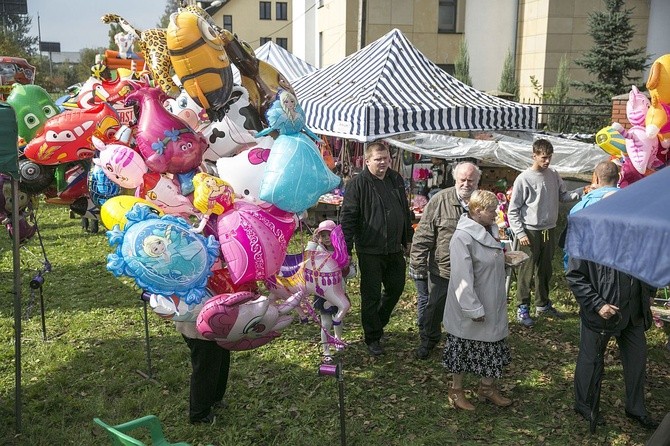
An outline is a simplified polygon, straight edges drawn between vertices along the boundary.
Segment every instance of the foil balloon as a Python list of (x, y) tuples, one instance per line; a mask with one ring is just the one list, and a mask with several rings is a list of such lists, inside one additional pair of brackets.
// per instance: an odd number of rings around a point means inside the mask
[(48, 198), (45, 201), (52, 204), (70, 204), (79, 198), (88, 195), (88, 163), (84, 162), (57, 166), (55, 170), (56, 186), (56, 196)]
[(91, 158), (95, 155), (92, 145), (92, 137), (96, 137), (104, 141), (111, 141), (114, 135), (120, 126), (118, 115), (114, 109), (108, 104), (100, 104), (85, 110), (69, 110), (52, 117), (47, 120), (43, 128), (34, 139), (29, 142), (24, 151), (24, 155), (29, 159), (39, 164), (46, 165), (56, 165)]
[(212, 270), (212, 274), (208, 279), (208, 289), (216, 295), (233, 293), (243, 291), (258, 292), (258, 287), (255, 281), (238, 284), (233, 283), (229, 270), (226, 266), (219, 265), (217, 268), (216, 264)]
[(141, 198), (128, 195), (119, 195), (109, 199), (101, 206), (100, 213), (100, 218), (104, 226), (109, 229), (112, 229), (116, 226), (123, 230), (127, 221), (126, 214), (137, 204), (144, 205), (153, 213), (158, 216), (163, 215), (163, 211), (159, 207), (152, 203)]
[(226, 157), (239, 153), (245, 149), (260, 146), (267, 148), (272, 145), (273, 139), (268, 137), (253, 136), (252, 132), (262, 131), (263, 126), (254, 107), (250, 104), (247, 90), (240, 86), (234, 86), (226, 108), (225, 116), (219, 121), (210, 122), (200, 129), (207, 140), (209, 145), (204, 158), (215, 162), (222, 157)]
[(195, 189), (193, 203), (196, 208), (202, 213), (208, 215), (213, 213), (219, 215), (231, 208), (235, 197), (233, 189), (228, 183), (221, 179), (205, 173), (199, 173), (194, 176), (193, 182)]
[[(73, 201), (69, 206), (70, 211), (88, 220), (94, 220), (96, 225), (95, 229), (90, 232), (98, 233), (98, 220), (100, 220), (100, 207), (94, 203), (92, 199), (86, 196), (82, 196)], [(87, 230), (87, 225), (83, 227)]]
[(172, 68), (166, 40), (166, 30), (159, 28), (153, 28), (142, 31), (134, 27), (124, 18), (116, 14), (105, 14), (101, 19), (102, 22), (108, 24), (117, 24), (126, 32), (134, 35), (138, 44), (140, 52), (144, 54), (146, 66), (158, 86), (167, 94), (175, 96), (179, 93), (179, 89), (172, 79), (170, 72)]
[(178, 215), (186, 217), (198, 214), (198, 211), (193, 205), (190, 199), (181, 194), (180, 186), (166, 175), (168, 174), (161, 174), (149, 172), (143, 175), (143, 182), (138, 191), (140, 197), (145, 199), (161, 208), (166, 214)]
[(101, 166), (97, 165), (93, 165), (88, 174), (88, 186), (89, 196), (94, 204), (98, 207), (100, 207), (109, 199), (120, 194), (121, 192), (121, 187), (116, 183), (112, 181)]
[(207, 291), (201, 302), (193, 304), (187, 304), (184, 299), (176, 295), (166, 296), (159, 294), (145, 292), (142, 293), (142, 299), (147, 301), (152, 310), (159, 316), (164, 319), (175, 321), (188, 322), (195, 322), (205, 302), (214, 296), (211, 292)]
[(268, 134), (273, 131), (277, 131), (281, 135), (290, 135), (305, 132), (308, 136), (316, 141), (320, 139), (317, 135), (312, 132), (305, 124), (306, 120), (305, 114), (298, 102), (294, 94), (288, 91), (283, 91), (278, 94), (278, 99), (274, 101), (271, 107), (267, 112), (267, 120), (270, 126), (263, 131), (258, 132), (257, 136), (263, 136)]
[(328, 169), (314, 142), (306, 135), (298, 133), (289, 135), (282, 134), (276, 139), (269, 156), (265, 174), (261, 183), (259, 196), (261, 200), (274, 204), (283, 210), (299, 214), (316, 204), (320, 196), (336, 188), (342, 180)]
[(270, 149), (258, 147), (246, 150), (234, 156), (221, 158), (216, 163), (218, 176), (231, 185), (237, 198), (241, 198), (253, 203), (259, 203), (260, 188), (270, 153)]
[(233, 202), (233, 208), (218, 216), (217, 220), (218, 238), (221, 245), (221, 250), (228, 267), (233, 283), (238, 284), (255, 280), (262, 280), (276, 273), (281, 266), (286, 253), (288, 243), (296, 225), (293, 215), (272, 206), (263, 207), (241, 200)]
[[(29, 222), (27, 216), (27, 212), (19, 212), (19, 224), (18, 228), (19, 238), (19, 243), (25, 243), (33, 237), (37, 230), (37, 225)], [(14, 232), (16, 229), (12, 223), (10, 219), (6, 224), (6, 227), (8, 231), (10, 236), (13, 237)]]
[(152, 171), (158, 173), (170, 172), (176, 174), (190, 172), (197, 168), (202, 163), (202, 156), (207, 147), (207, 143), (203, 136), (197, 133), (182, 120), (168, 112), (163, 106), (163, 102), (167, 99), (167, 95), (160, 89), (145, 87), (127, 94), (126, 105), (135, 104), (139, 107), (140, 112), (135, 134), (137, 148), (144, 158), (147, 166)]
[(620, 158), (626, 154), (626, 142), (624, 136), (616, 129), (612, 126), (607, 126), (597, 132), (595, 139), (597, 145), (607, 153), (617, 158)]
[(259, 347), (266, 344), (280, 335), (280, 331), (292, 322), (292, 316), (288, 313), (300, 303), (301, 294), (294, 295), (283, 304), (279, 305), (274, 304), (266, 297), (250, 292), (239, 292), (231, 294), (222, 294), (214, 297), (205, 303), (197, 319), (196, 326), (199, 332), (205, 337), (215, 341), (224, 348), (235, 351), (247, 350)]
[(93, 107), (100, 102), (95, 100), (96, 95), (96, 91), (103, 81), (92, 76), (90, 77), (82, 84), (79, 87), (67, 100), (62, 103), (62, 106), (66, 109), (74, 110), (79, 109), (88, 109)]
[[(13, 198), (10, 178), (4, 174), (0, 174), (1, 195), (0, 198), (0, 215), (11, 215), (13, 211)], [(19, 188), (18, 195), (18, 208), (20, 212), (26, 211), (28, 206), (32, 203), (35, 207), (37, 203), (33, 194), (28, 193)]]
[(196, 103), (183, 89), (180, 94), (175, 98), (168, 98), (164, 105), (169, 112), (178, 117), (188, 124), (192, 129), (199, 130), (201, 126), (205, 125), (208, 120), (205, 110)]
[(127, 222), (123, 231), (117, 227), (107, 232), (108, 241), (115, 251), (107, 256), (107, 269), (118, 277), (123, 275), (133, 277), (137, 285), (144, 290), (154, 294), (175, 295), (183, 299), (186, 304), (200, 304), (206, 296), (207, 279), (211, 273), (211, 269), (219, 254), (219, 245), (214, 237), (204, 237), (191, 231), (189, 223), (182, 218), (168, 215), (160, 217), (150, 211), (146, 206), (135, 205), (126, 215)]
[(186, 92), (202, 107), (206, 110), (210, 120), (215, 121), (219, 120), (225, 115), (224, 107), (229, 99), (233, 83), (232, 71), (228, 57), (224, 47), (225, 43), (213, 26), (202, 16), (191, 11), (183, 9), (171, 15), (167, 31), (167, 44), (173, 68)]
[(19, 159), (18, 166), (19, 166), (20, 184), (20, 188), (30, 193), (37, 194), (42, 192), (54, 183), (54, 168), (50, 166), (44, 166), (27, 159)]
[(140, 154), (124, 144), (116, 143), (106, 144), (94, 136), (92, 140), (94, 146), (99, 152), (98, 158), (93, 159), (94, 164), (101, 167), (104, 173), (109, 179), (123, 188), (130, 189), (134, 189), (143, 183), (143, 176), (148, 170), (146, 165)]
[(196, 174), (193, 179), (194, 188), (193, 199), (193, 205), (204, 215), (197, 229), (198, 232), (202, 232), (209, 219), (212, 214), (219, 215), (232, 207), (234, 196), (234, 192), (231, 186), (220, 178), (202, 172)]
[(43, 88), (37, 85), (26, 85), (14, 83), (11, 92), (6, 101), (11, 105), (15, 112), (18, 126), (19, 147), (25, 146), (30, 141), (31, 141), (42, 128), (48, 119), (58, 114), (60, 111), (51, 97)]
[(289, 82), (273, 65), (258, 59), (250, 45), (223, 28), (221, 35), (225, 43), (226, 52), (240, 72), (242, 85), (249, 93), (249, 100), (260, 116), (264, 117), (266, 112), (271, 106), (280, 90), (294, 92)]

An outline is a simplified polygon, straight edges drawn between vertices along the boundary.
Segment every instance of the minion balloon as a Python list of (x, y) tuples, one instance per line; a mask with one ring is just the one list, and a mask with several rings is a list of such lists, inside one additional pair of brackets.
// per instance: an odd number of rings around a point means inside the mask
[(224, 108), (231, 94), (233, 83), (232, 71), (228, 57), (224, 47), (224, 43), (219, 34), (205, 18), (188, 10), (181, 10), (171, 15), (167, 31), (167, 39), (168, 51), (174, 70), (187, 93), (202, 107), (206, 110), (211, 120), (220, 121), (225, 114)]

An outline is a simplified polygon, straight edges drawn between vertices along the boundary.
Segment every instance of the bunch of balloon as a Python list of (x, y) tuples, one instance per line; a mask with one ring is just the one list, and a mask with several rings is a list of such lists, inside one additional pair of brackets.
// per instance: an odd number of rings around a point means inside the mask
[(599, 131), (596, 135), (596, 143), (606, 152), (611, 155), (613, 161), (619, 164), (621, 172), (619, 186), (624, 187), (670, 164), (670, 55), (664, 55), (656, 60), (652, 65), (647, 83), (651, 100), (644, 94), (640, 92), (636, 86), (632, 86), (626, 106), (626, 116), (630, 125), (627, 129), (622, 123), (615, 122)]

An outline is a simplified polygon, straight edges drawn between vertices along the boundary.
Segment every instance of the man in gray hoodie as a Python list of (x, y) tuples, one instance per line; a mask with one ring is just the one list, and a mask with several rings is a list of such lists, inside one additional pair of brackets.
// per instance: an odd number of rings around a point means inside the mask
[(582, 189), (568, 191), (561, 177), (554, 169), (549, 167), (554, 152), (552, 143), (545, 139), (539, 139), (533, 142), (533, 165), (518, 175), (514, 183), (508, 210), (508, 219), (510, 227), (519, 244), (519, 248), (530, 256), (530, 261), (523, 263), (519, 269), (517, 279), (517, 300), (519, 304), (517, 311), (517, 321), (525, 327), (532, 327), (534, 323), (530, 316), (530, 285), (535, 275), (535, 294), (536, 314), (559, 318), (564, 316), (554, 308), (549, 297), (549, 288), (552, 275), (552, 261), (557, 241), (556, 227), (558, 216), (559, 202), (577, 201), (582, 196)]

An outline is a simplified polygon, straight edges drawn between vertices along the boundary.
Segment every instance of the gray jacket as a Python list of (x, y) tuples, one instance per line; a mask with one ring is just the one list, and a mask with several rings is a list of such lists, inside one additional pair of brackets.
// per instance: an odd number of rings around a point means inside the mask
[[(451, 240), (450, 247), (450, 256), (457, 260), (452, 267), (443, 320), (443, 324), (447, 332), (460, 338), (480, 341), (493, 342), (506, 338), (508, 334), (507, 302), (505, 288), (505, 267), (504, 254), (501, 243), (497, 240), (481, 225), (470, 219), (467, 215), (463, 215)], [(473, 318), (485, 317), (484, 322), (474, 322)], [(497, 227), (492, 227), (493, 230), (497, 232)]]
[(450, 264), (449, 243), (458, 223), (460, 216), (465, 212), (457, 196), (455, 186), (440, 191), (433, 196), (425, 207), (423, 215), (416, 229), (413, 237), (409, 264), (411, 273), (417, 278), (427, 278), (427, 272), (448, 279), (450, 275)]

